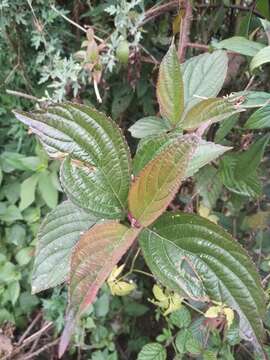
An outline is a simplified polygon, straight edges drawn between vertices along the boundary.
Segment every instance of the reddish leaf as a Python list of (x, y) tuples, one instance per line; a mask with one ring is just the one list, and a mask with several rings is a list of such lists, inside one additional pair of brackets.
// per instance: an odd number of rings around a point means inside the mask
[(83, 235), (76, 246), (71, 261), (71, 271), (69, 291), (69, 308), (66, 319), (66, 325), (60, 341), (59, 352), (59, 356), (62, 356), (67, 347), (76, 322), (80, 315), (94, 300), (100, 287), (109, 275), (113, 268), (132, 244), (140, 230), (129, 228), (115, 221), (101, 223), (96, 225)]
[(185, 175), (188, 163), (198, 142), (198, 138), (194, 135), (186, 135), (175, 139), (175, 141), (171, 142), (160, 151), (157, 156), (144, 167), (132, 185), (130, 190), (128, 199), (129, 203), (129, 210), (132, 217), (137, 226), (142, 226), (146, 227), (162, 214), (172, 200), (180, 185)]

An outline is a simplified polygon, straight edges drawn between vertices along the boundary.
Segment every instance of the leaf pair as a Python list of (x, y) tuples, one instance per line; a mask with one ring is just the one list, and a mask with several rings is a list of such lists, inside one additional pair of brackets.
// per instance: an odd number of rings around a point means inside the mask
[[(131, 245), (140, 231), (154, 221), (166, 208), (173, 198), (179, 187), (189, 161), (198, 141), (195, 135), (177, 136), (168, 143), (142, 168), (130, 189), (130, 176), (129, 153), (119, 130), (108, 118), (92, 109), (79, 105), (63, 104), (50, 107), (44, 112), (38, 112), (34, 114), (15, 113), (19, 119), (30, 126), (33, 132), (37, 133), (49, 154), (62, 159), (60, 178), (70, 200), (57, 207), (47, 218), (41, 227), (33, 277), (33, 291), (39, 291), (65, 281), (69, 271), (69, 307), (66, 325), (60, 344), (60, 355), (64, 352), (76, 322), (80, 315), (94, 299), (100, 287), (116, 264)], [(102, 217), (121, 219), (127, 211), (127, 194), (128, 196), (128, 211), (141, 228), (130, 228), (116, 221), (94, 224)]]
[(212, 54), (204, 54), (193, 58), (187, 61), (181, 66), (178, 59), (174, 45), (172, 45), (162, 61), (160, 67), (157, 88), (157, 96), (160, 108), (160, 113), (164, 119), (153, 117), (147, 117), (140, 120), (130, 127), (130, 131), (133, 137), (142, 138), (150, 135), (159, 134), (171, 130), (176, 126), (180, 129), (188, 130), (197, 128), (206, 122), (212, 123), (223, 120), (232, 114), (239, 111), (232, 102), (225, 98), (215, 98), (221, 89), (227, 72), (228, 61), (225, 52), (219, 51)]

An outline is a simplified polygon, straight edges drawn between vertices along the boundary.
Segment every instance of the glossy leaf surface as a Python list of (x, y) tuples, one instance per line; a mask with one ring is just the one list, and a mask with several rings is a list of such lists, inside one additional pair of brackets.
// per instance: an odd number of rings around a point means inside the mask
[(260, 345), (264, 335), (262, 319), (265, 314), (265, 304), (264, 293), (261, 287), (260, 280), (255, 267), (244, 250), (230, 235), (217, 225), (197, 215), (184, 213), (166, 213), (154, 223), (151, 229), (144, 229), (139, 238), (145, 259), (153, 274), (165, 285), (176, 291), (185, 291), (192, 297), (197, 294), (190, 293), (189, 283), (184, 278), (185, 270), (180, 266), (184, 262), (188, 263), (205, 291), (206, 296), (213, 300), (221, 302), (236, 310), (240, 318), (240, 327), (243, 337)]
[(74, 205), (69, 201), (65, 201), (48, 214), (41, 226), (38, 235), (38, 240), (32, 279), (32, 291), (35, 293), (60, 284), (61, 283), (66, 280), (70, 266), (69, 264), (72, 250), (79, 239), (82, 233), (89, 229), (96, 221), (88, 216), (90, 215)]
[[(174, 133), (151, 137), (151, 138), (143, 140), (139, 145), (137, 152), (133, 160), (133, 169), (134, 175), (137, 175), (149, 161), (150, 161), (166, 146), (174, 141), (178, 137), (182, 136), (176, 133)], [(198, 144), (188, 164), (186, 172), (185, 177), (193, 176), (199, 169), (220, 156), (231, 148), (203, 140), (199, 140)]]
[(129, 206), (129, 211), (132, 217), (142, 226), (147, 226), (153, 222), (167, 207), (178, 189), (185, 175), (186, 168), (198, 141), (197, 137), (191, 135), (187, 135), (176, 139), (164, 147), (154, 159), (147, 163), (138, 176), (132, 184), (128, 198)]
[(225, 51), (219, 50), (211, 54), (208, 53), (193, 57), (182, 64), (182, 70), (184, 85), (185, 106), (185, 110), (189, 109), (204, 98), (207, 97), (214, 97), (218, 95), (223, 85), (227, 73), (228, 63), (228, 59)]
[(227, 118), (238, 111), (233, 104), (233, 103), (223, 98), (210, 98), (201, 101), (195, 105), (188, 111), (184, 117), (183, 122), (183, 128), (187, 130), (191, 129), (195, 129), (204, 123), (209, 122), (210, 124), (221, 121)]
[(160, 117), (148, 116), (150, 117), (146, 117), (139, 120), (129, 128), (129, 130), (131, 134), (134, 138), (138, 138), (140, 139), (149, 136), (160, 134), (166, 132), (170, 129), (170, 125), (166, 119), (158, 118)]
[[(15, 112), (16, 117), (31, 128), (32, 132), (38, 135), (50, 156), (65, 159), (61, 172), (61, 181), (64, 189), (74, 203), (99, 217), (116, 218), (122, 217), (125, 210), (130, 180), (129, 154), (128, 148), (119, 128), (106, 116), (89, 107), (76, 104), (61, 104), (49, 107), (46, 111), (40, 111), (32, 113)], [(98, 204), (97, 209), (94, 204)]]
[(182, 113), (184, 108), (184, 88), (180, 66), (177, 53), (173, 44), (163, 59), (160, 65), (158, 80), (157, 85), (157, 96), (160, 108), (160, 112), (162, 116), (170, 121), (172, 125), (179, 123), (181, 118)]

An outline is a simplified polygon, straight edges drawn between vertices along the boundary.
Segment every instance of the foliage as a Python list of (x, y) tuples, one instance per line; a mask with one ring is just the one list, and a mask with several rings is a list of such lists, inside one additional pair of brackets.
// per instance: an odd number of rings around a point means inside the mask
[[(13, 323), (22, 330), (33, 317), (34, 312), (42, 306), (45, 320), (55, 323), (54, 337), (64, 330), (59, 352), (64, 350), (72, 333), (71, 359), (76, 351), (85, 359), (150, 358), (242, 359), (251, 356), (261, 359), (268, 348), (263, 342), (269, 326), (269, 311), (265, 308), (264, 293), (268, 296), (269, 248), (267, 243), (269, 222), (269, 194), (268, 127), (269, 82), (267, 76), (270, 9), (260, 1), (252, 8), (244, 1), (240, 8), (229, 1), (216, 0), (209, 9), (207, 4), (194, 2), (192, 26), (184, 64), (179, 64), (171, 29), (176, 39), (185, 19), (185, 11), (176, 12), (177, 2), (130, 1), (80, 2), (4, 0), (1, 5), (1, 84), (1, 172), (0, 209), (1, 233), (0, 284), (1, 324)], [(11, 109), (39, 138), (38, 144), (10, 114)], [(27, 100), (4, 93), (10, 86), (35, 102), (35, 110)], [(52, 291), (47, 289), (62, 283), (69, 283), (69, 296), (63, 286)], [(33, 291), (47, 290), (39, 295), (30, 295), (30, 277)], [(155, 96), (156, 68), (160, 62), (157, 83), (157, 102)], [(255, 267), (239, 242), (246, 248), (256, 263)], [(263, 279), (264, 292), (256, 268)], [(50, 209), (40, 228), (38, 224)], [(56, 177), (59, 170), (61, 187)], [(63, 311), (67, 305), (66, 320)]]

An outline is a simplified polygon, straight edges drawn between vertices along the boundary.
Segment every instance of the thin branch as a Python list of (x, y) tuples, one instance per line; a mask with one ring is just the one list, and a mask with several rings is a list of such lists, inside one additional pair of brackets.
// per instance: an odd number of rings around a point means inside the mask
[(188, 47), (195, 48), (199, 49), (203, 51), (207, 51), (207, 53), (210, 49), (211, 48), (207, 45), (202, 44), (198, 43), (193, 43), (189, 42), (186, 44)]
[(248, 90), (251, 86), (255, 78), (255, 75), (252, 75), (249, 80), (248, 83), (245, 88), (244, 91)]
[(185, 15), (183, 19), (181, 19), (180, 26), (180, 31), (178, 49), (178, 56), (180, 63), (183, 63), (185, 60), (187, 45), (189, 42), (190, 29), (192, 20), (192, 6), (189, 0), (185, 0)]
[[(87, 33), (87, 30), (80, 25), (69, 18), (60, 12), (55, 6), (51, 5), (51, 7), (53, 10), (67, 21), (85, 33)], [(101, 43), (104, 43), (103, 39), (99, 38), (98, 36), (94, 35), (94, 38)]]
[(55, 346), (59, 342), (60, 338), (57, 339), (45, 345), (36, 351), (21, 357), (17, 360), (28, 360), (33, 358), (37, 356), (38, 355), (51, 347)]
[(22, 344), (23, 342), (23, 341), (32, 329), (40, 319), (42, 317), (42, 313), (40, 311), (35, 318), (33, 320), (26, 330), (20, 338), (18, 342), (18, 346)]
[(28, 343), (33, 341), (35, 338), (39, 336), (53, 326), (53, 322), (49, 322), (47, 323), (38, 331), (29, 337), (24, 340), (22, 345), (24, 345)]
[(11, 90), (10, 89), (6, 89), (6, 93), (7, 93), (14, 96), (21, 97), (31, 100), (39, 102), (42, 101), (42, 100), (32, 95), (31, 95), (17, 91)]
[[(144, 19), (140, 24), (141, 27), (150, 21), (162, 15), (167, 12), (171, 11), (179, 7), (179, 0), (173, 0), (175, 1), (171, 1), (166, 4), (159, 6), (155, 6), (146, 11)], [(259, 12), (252, 8), (239, 5), (224, 5), (226, 4), (222, 5), (226, 8), (235, 9), (235, 10), (251, 12), (255, 15), (261, 17), (263, 16), (259, 13)], [(214, 9), (220, 7), (220, 5), (202, 4), (196, 4), (193, 9), (201, 9), (205, 8), (211, 10), (209, 9)]]

